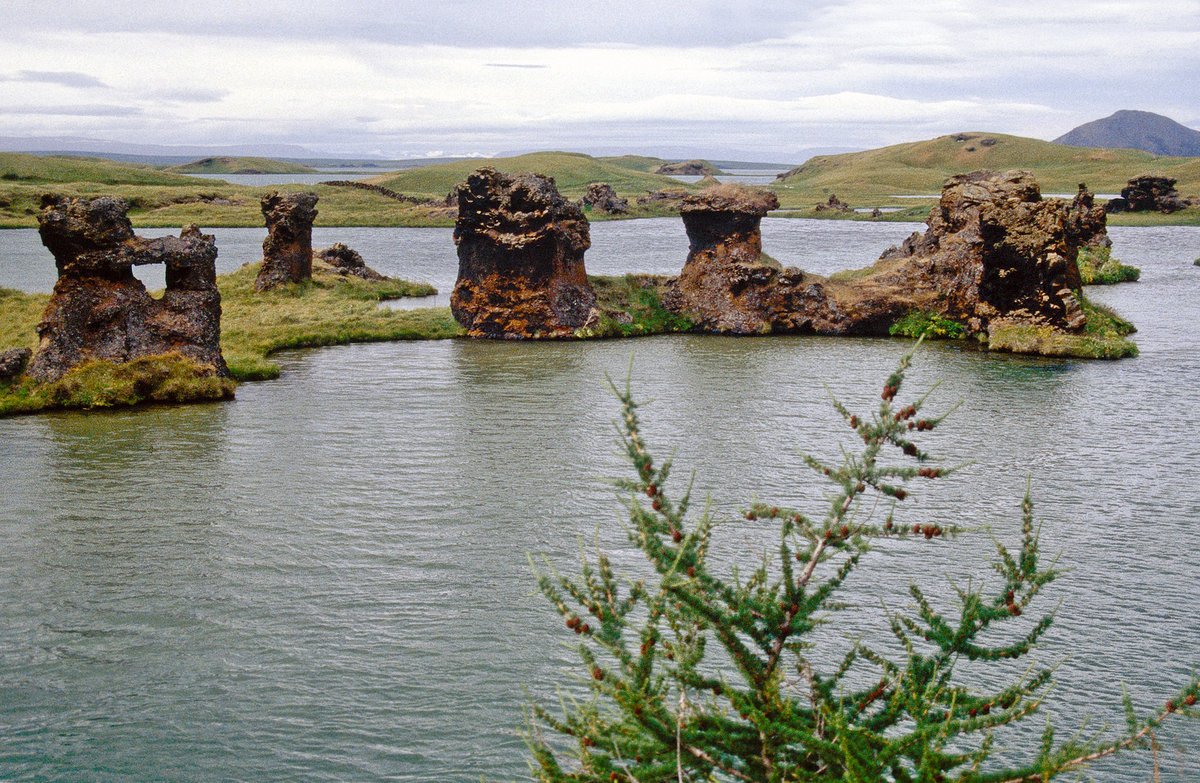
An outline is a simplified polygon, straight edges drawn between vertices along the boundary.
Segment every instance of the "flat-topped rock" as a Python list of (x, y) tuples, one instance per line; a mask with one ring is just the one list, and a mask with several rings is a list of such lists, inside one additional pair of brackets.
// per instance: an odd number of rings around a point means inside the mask
[(686, 197), (680, 210), (689, 242), (689, 253), (686, 262), (665, 303), (670, 309), (689, 312), (705, 328), (716, 332), (753, 333), (770, 331), (766, 288), (779, 266), (763, 259), (760, 225), (762, 217), (779, 205), (773, 192), (729, 184), (711, 187)]

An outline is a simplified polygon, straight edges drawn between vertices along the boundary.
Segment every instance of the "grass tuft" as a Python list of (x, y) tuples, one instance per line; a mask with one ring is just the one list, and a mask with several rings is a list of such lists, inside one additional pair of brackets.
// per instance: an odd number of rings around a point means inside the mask
[(1079, 293), (1080, 303), (1087, 317), (1087, 324), (1081, 333), (1066, 332), (1046, 325), (1032, 325), (1027, 322), (1018, 322), (1005, 320), (993, 321), (988, 330), (988, 349), (994, 350), (1094, 359), (1115, 359), (1133, 357), (1138, 354), (1137, 345), (1124, 337), (1136, 331), (1131, 323), (1121, 318), (1108, 308), (1091, 302)]
[(1140, 276), (1140, 269), (1122, 263), (1111, 257), (1111, 248), (1081, 248), (1078, 255), (1077, 264), (1083, 285), (1107, 285), (1137, 281)]
[(915, 338), (924, 337), (928, 339), (963, 339), (967, 333), (966, 327), (955, 321), (932, 311), (916, 310), (911, 310), (901, 319), (892, 325), (889, 329), (889, 335)]

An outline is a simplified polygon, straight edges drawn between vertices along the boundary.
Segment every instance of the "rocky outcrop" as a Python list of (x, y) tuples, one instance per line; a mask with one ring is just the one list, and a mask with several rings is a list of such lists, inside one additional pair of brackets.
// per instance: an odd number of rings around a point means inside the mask
[[(39, 217), (41, 239), (53, 255), (60, 275), (38, 328), (40, 345), (28, 368), (28, 376), (42, 382), (57, 380), (77, 364), (93, 359), (122, 363), (143, 357), (175, 353), (209, 367), (220, 376), (230, 375), (220, 352), (220, 295), (216, 285), (215, 262), (217, 251), (213, 236), (202, 234), (194, 224), (184, 228), (179, 237), (148, 239), (135, 236), (126, 214), (129, 206), (121, 199), (106, 197), (89, 199), (46, 196)], [(152, 298), (132, 271), (133, 265), (165, 264), (167, 288), (160, 299)]]
[(826, 202), (815, 205), (814, 211), (819, 213), (824, 212), (832, 212), (847, 213), (851, 212), (851, 207), (847, 204), (839, 199), (835, 194), (831, 194)]
[(320, 182), (321, 185), (356, 189), (377, 194), (398, 202), (412, 204), (438, 204), (434, 199), (409, 196), (379, 185), (358, 181), (333, 180)]
[(25, 369), (33, 352), (28, 348), (18, 348), (0, 352), (0, 383), (7, 383), (19, 377)]
[(769, 331), (773, 283), (779, 267), (763, 260), (760, 224), (761, 218), (770, 210), (778, 207), (778, 198), (772, 192), (735, 185), (720, 185), (686, 197), (681, 204), (681, 214), (689, 241), (689, 255), (679, 277), (664, 303), (668, 308), (696, 316), (705, 328), (717, 332), (751, 333)]
[(454, 232), (459, 260), (459, 275), (451, 297), (451, 311), (470, 336), (494, 338), (548, 338), (573, 336), (574, 330), (594, 324), (599, 319), (595, 293), (588, 282), (582, 257), (590, 245), (589, 224), (580, 207), (561, 197), (552, 179), (538, 174), (509, 175), (482, 167), (456, 188), (459, 210)]
[(760, 261), (758, 222), (770, 202), (696, 197), (683, 208), (692, 251), (667, 306), (694, 316), (706, 330), (737, 333), (778, 332), (886, 335), (891, 326), (912, 311), (936, 314), (964, 325), (971, 332), (987, 331), (993, 323), (1017, 321), (1071, 331), (1081, 330), (1087, 321), (1074, 293), (1080, 286), (1076, 257), (1082, 239), (1098, 217), (1084, 196), (1071, 205), (1057, 199), (1043, 200), (1035, 182), (1027, 173), (980, 171), (950, 178), (928, 219), (929, 229), (886, 252), (872, 268), (844, 278), (826, 278)]
[(1151, 175), (1142, 175), (1129, 180), (1127, 186), (1121, 189), (1121, 197), (1109, 200), (1107, 207), (1108, 212), (1130, 212), (1153, 211), (1169, 213), (1181, 210), (1193, 204), (1192, 200), (1183, 198), (1175, 189), (1176, 179), (1167, 177)]
[(283, 285), (311, 279), (313, 251), (311, 242), (312, 226), (318, 213), (315, 207), (319, 197), (313, 193), (286, 193), (272, 192), (262, 197), (261, 207), (269, 234), (263, 244), (264, 256), (262, 266), (255, 283), (256, 290), (263, 291)]
[(379, 281), (389, 279), (366, 265), (361, 255), (356, 251), (341, 243), (336, 243), (332, 246), (314, 251), (314, 258), (333, 267), (336, 272), (341, 275), (358, 277), (366, 280)]
[(720, 173), (716, 167), (704, 160), (695, 159), (687, 161), (665, 163), (659, 166), (654, 173), (669, 176), (702, 176)]
[(628, 212), (628, 200), (619, 197), (611, 185), (604, 183), (591, 183), (588, 187), (583, 198), (584, 205), (589, 206), (607, 214), (624, 214)]
[(1095, 204), (1093, 193), (1087, 190), (1086, 183), (1079, 183), (1078, 191), (1069, 208), (1066, 226), (1070, 235), (1079, 245), (1090, 249), (1111, 248), (1112, 242), (1107, 233), (1107, 213), (1104, 207)]

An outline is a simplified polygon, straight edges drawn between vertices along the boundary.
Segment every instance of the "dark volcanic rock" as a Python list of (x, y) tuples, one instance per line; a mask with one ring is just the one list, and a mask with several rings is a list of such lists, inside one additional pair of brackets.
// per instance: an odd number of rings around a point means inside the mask
[(269, 233), (263, 244), (264, 255), (263, 264), (255, 283), (256, 290), (262, 291), (285, 284), (310, 280), (313, 254), (311, 241), (312, 225), (317, 213), (315, 206), (319, 197), (313, 193), (287, 193), (271, 192), (263, 197), (261, 206)]
[[(222, 376), (230, 375), (220, 352), (220, 296), (215, 281), (216, 247), (212, 235), (203, 235), (195, 225), (186, 226), (178, 237), (146, 239), (135, 236), (126, 214), (127, 205), (122, 199), (45, 197), (39, 219), (41, 239), (54, 256), (60, 275), (38, 328), (41, 343), (27, 373), (40, 382), (57, 380), (74, 366), (91, 358), (121, 363), (141, 357), (176, 353), (211, 367)], [(159, 263), (166, 266), (166, 289), (161, 299), (153, 299), (132, 272), (132, 266)]]
[(682, 202), (681, 213), (689, 241), (689, 255), (678, 279), (665, 304), (670, 308), (697, 316), (704, 327), (713, 331), (737, 333), (769, 332), (770, 286), (779, 269), (762, 260), (760, 220), (768, 211), (778, 207), (778, 199), (772, 192), (735, 185), (720, 185), (686, 197)]
[(623, 214), (628, 212), (628, 200), (618, 196), (612, 186), (606, 183), (591, 183), (588, 188), (583, 198), (583, 203), (608, 214)]
[(21, 375), (25, 368), (32, 354), (31, 350), (27, 348), (18, 348), (0, 352), (0, 382), (9, 382)]
[(1093, 194), (1087, 190), (1086, 183), (1080, 183), (1075, 197), (1070, 206), (1067, 218), (1067, 229), (1082, 247), (1094, 248), (1111, 248), (1112, 242), (1107, 233), (1107, 213), (1104, 207), (1095, 204)]
[(668, 188), (655, 191), (647, 191), (647, 195), (637, 198), (637, 204), (642, 205), (670, 206), (677, 209), (689, 194), (687, 190), (683, 188)]
[(341, 275), (358, 277), (363, 279), (377, 281), (389, 279), (367, 266), (359, 253), (341, 243), (336, 243), (332, 246), (314, 251), (314, 258), (319, 260), (331, 266)]
[[(754, 261), (760, 248), (756, 225), (765, 208), (722, 211), (714, 205), (706, 210), (706, 233), (718, 239), (699, 244), (688, 226), (693, 248), (668, 305), (697, 317), (704, 329), (727, 332), (785, 332), (884, 335), (891, 325), (913, 310), (935, 313), (958, 322), (974, 332), (987, 330), (992, 323), (1019, 321), (1077, 331), (1087, 322), (1073, 291), (1080, 287), (1076, 258), (1083, 236), (1096, 230), (1097, 214), (1087, 205), (1091, 194), (1070, 205), (1057, 199), (1042, 200), (1036, 183), (1025, 173), (980, 171), (950, 178), (928, 220), (929, 230), (886, 252), (872, 268), (848, 279), (824, 278), (792, 268), (781, 269)], [(704, 244), (731, 250), (703, 251)], [(752, 221), (753, 236), (745, 231)]]
[(594, 324), (599, 319), (595, 293), (588, 282), (582, 258), (590, 243), (588, 222), (580, 207), (561, 197), (552, 179), (536, 174), (509, 175), (482, 167), (456, 188), (459, 211), (454, 233), (459, 259), (459, 274), (451, 299), (451, 311), (472, 337), (540, 338), (572, 336), (576, 329)]
[(1120, 198), (1109, 200), (1107, 207), (1109, 212), (1129, 212), (1154, 211), (1169, 213), (1181, 210), (1191, 205), (1191, 201), (1182, 197), (1174, 188), (1176, 179), (1152, 175), (1142, 175), (1129, 180), (1127, 186), (1122, 189)]
[(851, 207), (847, 204), (839, 199), (835, 194), (831, 194), (826, 202), (817, 204), (814, 211), (819, 212), (832, 211), (846, 213), (851, 212)]

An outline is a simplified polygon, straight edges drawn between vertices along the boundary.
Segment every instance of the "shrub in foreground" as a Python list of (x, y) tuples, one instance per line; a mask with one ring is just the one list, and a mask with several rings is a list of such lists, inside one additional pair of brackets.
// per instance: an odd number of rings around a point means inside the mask
[[(839, 593), (850, 573), (869, 563), (870, 545), (883, 539), (902, 539), (915, 546), (964, 532), (950, 527), (879, 518), (871, 509), (906, 500), (909, 481), (939, 479), (948, 474), (916, 442), (922, 433), (942, 425), (943, 417), (923, 414), (923, 397), (905, 405), (897, 401), (911, 353), (887, 379), (878, 411), (863, 417), (833, 403), (864, 444), (838, 466), (807, 457), (818, 478), (830, 482), (829, 505), (821, 516), (756, 502), (745, 512), (748, 519), (768, 520), (777, 528), (778, 544), (755, 562), (728, 569), (708, 559), (716, 522), (708, 512), (691, 516), (689, 492), (675, 498), (666, 488), (671, 463), (655, 463), (640, 431), (636, 405), (627, 387), (621, 392), (623, 443), (634, 477), (617, 483), (628, 494), (629, 540), (644, 556), (654, 575), (634, 582), (618, 577), (607, 554), (583, 563), (579, 577), (540, 573), (537, 582), (577, 639), (588, 699), (563, 693), (559, 710), (533, 703), (528, 739), (534, 776), (545, 781), (858, 781), (1010, 783), (1049, 780), (1101, 756), (1150, 742), (1149, 734), (1173, 712), (1194, 716), (1200, 681), (1193, 680), (1151, 716), (1137, 717), (1126, 699), (1127, 726), (1120, 737), (1058, 740), (1048, 726), (1030, 757), (1009, 766), (988, 758), (1009, 729), (1039, 711), (1052, 671), (1032, 665), (1003, 685), (984, 685), (980, 669), (992, 669), (988, 683), (1000, 682), (1032, 649), (1054, 621), (1052, 613), (1035, 616), (1035, 604), (1057, 573), (1042, 565), (1029, 497), (1022, 504), (1020, 539), (1012, 549), (997, 542), (996, 578), (963, 580), (955, 587), (957, 608), (945, 613), (914, 584), (910, 589), (914, 610), (886, 615), (893, 644), (853, 643), (843, 658), (821, 660), (815, 628), (853, 620)], [(899, 463), (883, 461), (895, 451)]]

